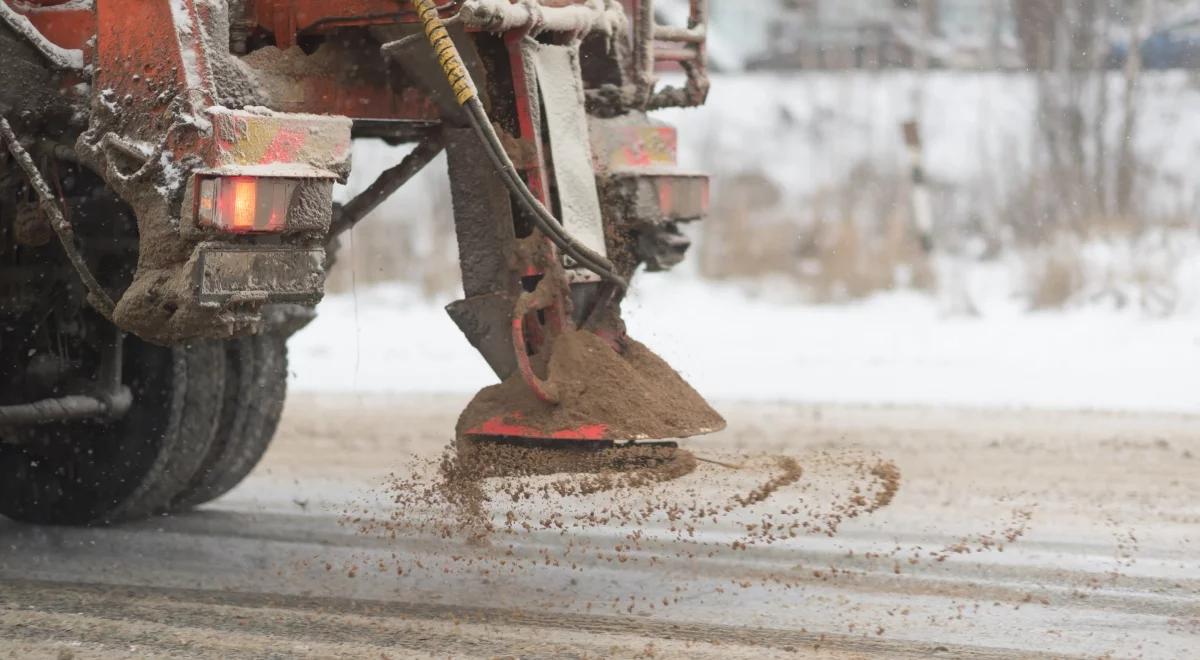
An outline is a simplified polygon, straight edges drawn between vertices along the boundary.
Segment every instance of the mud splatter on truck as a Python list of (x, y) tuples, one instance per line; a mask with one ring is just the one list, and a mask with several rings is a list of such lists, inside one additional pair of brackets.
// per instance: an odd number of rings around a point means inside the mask
[[(208, 0), (0, 0), (0, 110), (6, 126), (0, 169), (0, 312), (10, 329), (0, 340), (0, 369), (8, 386), (0, 392), (0, 512), (23, 521), (101, 523), (187, 508), (228, 491), (255, 465), (274, 433), (284, 392), (287, 336), (305, 323), (321, 297), (336, 235), (351, 228), (442, 150), (447, 153), (464, 294), (446, 309), (501, 382), (482, 391), (460, 420), (460, 436), (473, 442), (602, 449), (633, 441), (679, 438), (720, 429), (725, 421), (665, 363), (625, 333), (620, 303), (638, 266), (660, 271), (678, 263), (688, 245), (678, 227), (707, 213), (707, 178), (676, 166), (674, 130), (646, 114), (659, 107), (701, 105), (707, 93), (704, 46), (708, 3), (693, 0), (687, 27), (658, 25), (652, 0), (561, 0), (513, 3), (497, 0), (368, 0), (316, 3)], [(355, 138), (417, 145), (411, 153), (345, 206), (332, 203), (333, 184), (346, 181)], [(678, 89), (659, 86), (655, 72), (666, 63), (683, 69), (687, 83)]]

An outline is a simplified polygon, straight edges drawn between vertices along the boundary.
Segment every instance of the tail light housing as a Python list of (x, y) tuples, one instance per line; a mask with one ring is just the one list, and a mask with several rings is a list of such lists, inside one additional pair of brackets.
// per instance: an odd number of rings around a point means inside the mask
[(197, 189), (196, 216), (199, 225), (210, 227), (226, 232), (240, 234), (281, 232), (286, 228), (288, 210), (299, 182), (295, 179), (245, 176), (220, 176), (200, 179)]

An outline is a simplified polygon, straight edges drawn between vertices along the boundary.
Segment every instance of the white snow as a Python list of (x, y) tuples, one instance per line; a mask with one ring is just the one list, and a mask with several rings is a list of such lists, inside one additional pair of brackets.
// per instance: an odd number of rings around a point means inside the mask
[(109, 112), (115, 115), (119, 113), (119, 107), (115, 100), (116, 96), (116, 92), (111, 88), (106, 88), (101, 91), (99, 98), (100, 101)]
[(196, 91), (204, 89), (200, 69), (200, 62), (196, 49), (200, 37), (194, 27), (194, 22), (191, 10), (183, 0), (169, 0), (174, 25), (179, 45), (186, 82), (189, 90)]
[(36, 5), (18, 0), (13, 0), (9, 3), (24, 13), (41, 13), (85, 11), (93, 9), (94, 5), (93, 0), (68, 0), (60, 4), (50, 5)]
[[(866, 163), (883, 172), (903, 172), (909, 163), (899, 126), (920, 111), (925, 171), (934, 187), (958, 190), (958, 195), (971, 203), (970, 213), (986, 216), (1037, 173), (1039, 166), (1035, 77), (1025, 73), (940, 71), (923, 74), (895, 70), (879, 71), (764, 73), (713, 76), (708, 102), (700, 108), (663, 110), (654, 116), (678, 127), (680, 165), (718, 175), (757, 172), (766, 175), (785, 192), (782, 204), (805, 208), (814, 192), (846, 183), (852, 170)], [(1154, 213), (1196, 213), (1200, 204), (1193, 181), (1194, 164), (1200, 151), (1200, 122), (1189, 121), (1185, 109), (1200, 102), (1200, 91), (1183, 71), (1145, 72), (1139, 94), (1140, 111), (1133, 151), (1149, 166), (1138, 186)], [(1119, 72), (1110, 72), (1107, 132), (1110, 150), (1119, 137), (1123, 82)], [(934, 209), (943, 216), (962, 212), (957, 209)], [(943, 221), (962, 221), (957, 217), (942, 217)]]
[[(735, 285), (717, 285), (683, 272), (638, 276), (624, 309), (631, 334), (659, 352), (706, 396), (716, 400), (740, 400), (1022, 408), (1168, 411), (1200, 413), (1200, 317), (1153, 319), (1137, 313), (1098, 308), (1066, 312), (1027, 313), (1000, 297), (985, 302), (980, 317), (946, 317), (931, 297), (899, 291), (847, 306), (817, 306), (799, 303), (781, 290), (764, 289), (758, 296)], [(353, 392), (471, 392), (496, 380), (437, 303), (422, 299), (411, 286), (395, 284), (328, 298), (320, 305), (318, 318), (291, 341), (291, 386), (298, 390)], [(998, 289), (983, 276), (971, 286), (982, 296)]]
[[(659, 352), (710, 399), (983, 407), (1200, 412), (1200, 239), (1187, 229), (1149, 232), (1135, 241), (1095, 238), (1066, 249), (1077, 256), (1085, 285), (1062, 311), (1028, 312), (1028, 256), (1007, 252), (991, 263), (941, 255), (936, 260), (939, 281), (950, 285), (932, 296), (901, 289), (850, 304), (814, 305), (784, 277), (750, 284), (714, 284), (695, 275), (695, 256), (675, 273), (638, 275), (624, 308), (631, 334)], [(784, 193), (783, 203), (799, 210), (817, 189), (839, 184), (860, 161), (900, 169), (907, 164), (898, 124), (912, 113), (911, 92), (919, 82), (924, 94), (925, 157), (932, 180), (944, 187), (995, 186), (996, 193), (966, 196), (978, 208), (1031, 171), (1034, 87), (1028, 75), (945, 73), (917, 80), (911, 73), (717, 77), (707, 108), (664, 112), (658, 116), (679, 126), (681, 164), (723, 176), (764, 169)], [(472, 392), (496, 379), (441, 308), (452, 296), (436, 302), (423, 298), (414, 285), (388, 284), (326, 299), (315, 321), (291, 340), (292, 387), (301, 390), (352, 392)], [(1200, 123), (1181, 119), (1180, 108), (1200, 97), (1179, 75), (1148, 75), (1137, 151), (1159, 165), (1150, 186), (1185, 215), (1196, 203), (1192, 164), (1200, 150)], [(446, 198), (444, 164), (438, 161), (400, 192), (372, 222), (393, 222), (429, 233), (436, 200)], [(355, 144), (355, 168), (341, 197), (365, 186), (379, 170), (396, 162), (403, 152), (371, 143)], [(425, 245), (410, 256), (418, 259), (434, 248)]]
[(170, 198), (183, 184), (184, 169), (174, 158), (173, 152), (164, 150), (159, 156), (159, 165), (162, 171), (162, 184), (156, 186), (156, 190), (165, 198)]

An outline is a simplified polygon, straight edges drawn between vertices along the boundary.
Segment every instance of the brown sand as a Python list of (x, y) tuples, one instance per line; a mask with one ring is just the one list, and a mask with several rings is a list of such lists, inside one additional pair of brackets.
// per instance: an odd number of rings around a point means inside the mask
[[(872, 455), (815, 456), (819, 468), (829, 473), (831, 465), (846, 480), (839, 493), (822, 492), (807, 498), (800, 461), (790, 456), (730, 456), (734, 465), (718, 461), (701, 462), (687, 450), (662, 447), (635, 447), (586, 452), (526, 448), (481, 441), (461, 441), (447, 450), (436, 464), (414, 465), (388, 484), (389, 498), (396, 506), (390, 519), (347, 515), (343, 522), (358, 526), (360, 533), (392, 537), (431, 533), (444, 538), (465, 538), (489, 545), (499, 536), (553, 530), (565, 533), (603, 527), (627, 530), (626, 542), (602, 551), (624, 555), (638, 546), (644, 529), (665, 527), (677, 540), (689, 545), (698, 528), (725, 526), (723, 520), (741, 511), (753, 511), (750, 521), (736, 523), (744, 532), (732, 545), (737, 548), (786, 540), (806, 534), (835, 535), (842, 521), (870, 513), (890, 502), (900, 482), (895, 464)], [(710, 500), (711, 489), (697, 487), (693, 477), (707, 486), (717, 484), (729, 494), (725, 499)], [(713, 551), (683, 544), (676, 554)], [(494, 555), (474, 558), (485, 563), (496, 560)]]
[[(580, 571), (626, 563), (650, 566), (719, 558), (722, 553), (745, 551), (756, 545), (792, 544), (807, 535), (835, 535), (842, 522), (871, 512), (890, 502), (900, 481), (895, 464), (873, 453), (854, 450), (805, 453), (805, 460), (818, 475), (815, 484), (802, 478), (808, 473), (796, 456), (706, 451), (703, 462), (687, 450), (661, 447), (624, 447), (591, 452), (533, 449), (484, 441), (461, 441), (449, 447), (439, 460), (413, 463), (386, 484), (390, 513), (380, 517), (378, 508), (365, 502), (361, 515), (346, 511), (341, 521), (361, 534), (381, 539), (422, 538), (434, 543), (445, 542), (450, 565), (440, 570), (474, 576), (486, 583), (498, 578), (539, 572), (550, 566)], [(761, 572), (751, 579), (735, 579), (717, 591), (763, 588), (802, 589), (814, 580), (826, 581), (844, 576), (853, 579), (858, 570), (803, 565)], [(401, 552), (388, 560), (326, 562), (326, 570), (339, 570), (353, 578), (366, 566), (373, 573), (401, 578), (429, 568)], [(674, 595), (647, 603), (637, 589), (610, 601), (579, 602), (584, 609), (604, 608), (620, 614), (673, 605), (693, 595), (687, 585), (677, 587)], [(567, 540), (565, 544), (540, 544), (536, 535), (549, 533)], [(900, 559), (884, 552), (872, 559), (900, 568)], [(941, 560), (933, 555), (908, 559)]]
[[(389, 537), (423, 535), (466, 540), (478, 551), (456, 558), (463, 568), (485, 575), (535, 569), (543, 564), (576, 566), (573, 557), (580, 553), (612, 562), (656, 561), (697, 557), (789, 540), (807, 534), (835, 535), (841, 523), (890, 504), (901, 479), (895, 464), (871, 453), (843, 452), (809, 455), (817, 471), (839, 475), (824, 492), (808, 492), (800, 459), (785, 455), (706, 455), (701, 461), (688, 450), (658, 446), (621, 446), (599, 450), (597, 443), (580, 442), (573, 448), (544, 449), (501, 443), (466, 432), (492, 417), (546, 431), (588, 424), (607, 424), (612, 439), (681, 437), (724, 427), (724, 420), (667, 364), (636, 341), (625, 340), (621, 353), (589, 331), (567, 332), (555, 340), (545, 372), (562, 400), (557, 406), (539, 401), (519, 375), (479, 392), (457, 422), (457, 439), (436, 462), (410, 466), (386, 486), (394, 508), (388, 520), (365, 513), (344, 519), (365, 534)], [(572, 536), (561, 556), (545, 550), (533, 558), (513, 555), (512, 536), (548, 532)], [(704, 541), (700, 538), (728, 538), (727, 534), (697, 534), (706, 530), (725, 532), (740, 531), (733, 541)], [(790, 575), (763, 578), (780, 584), (795, 579)], [(618, 530), (618, 535), (587, 533), (595, 529)], [(396, 565), (401, 576), (408, 568)]]
[(781, 474), (768, 480), (761, 486), (753, 490), (745, 496), (735, 496), (734, 500), (741, 506), (749, 506), (766, 500), (770, 495), (778, 490), (799, 480), (802, 475), (802, 469), (798, 462), (793, 458), (782, 456), (776, 459), (778, 466), (781, 470)]
[(557, 387), (561, 402), (557, 406), (538, 400), (518, 373), (499, 384), (481, 390), (460, 417), (456, 429), (460, 437), (469, 429), (493, 417), (547, 431), (589, 424), (606, 424), (611, 439), (679, 438), (723, 429), (725, 420), (664, 361), (636, 340), (624, 339), (624, 355), (616, 352), (603, 340), (590, 332), (579, 330), (561, 334), (552, 347), (548, 372), (550, 381)]

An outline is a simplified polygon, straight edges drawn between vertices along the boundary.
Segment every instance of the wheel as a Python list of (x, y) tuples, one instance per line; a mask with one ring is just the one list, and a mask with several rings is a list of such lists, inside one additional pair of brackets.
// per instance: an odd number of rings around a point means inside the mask
[(217, 433), (200, 468), (171, 505), (174, 510), (184, 510), (212, 500), (229, 491), (244, 479), (261, 459), (275, 433), (286, 396), (287, 366), (286, 336), (278, 333), (267, 333), (225, 342), (225, 394)]
[(104, 524), (167, 512), (172, 501), (202, 465), (218, 427), (222, 405), (226, 364), (221, 343), (201, 342), (169, 348), (152, 345), (128, 335), (124, 341), (123, 380), (133, 392), (133, 405), (120, 419), (104, 423), (96, 421), (50, 424), (26, 427), (0, 436), (0, 514), (25, 522), (48, 524)]

